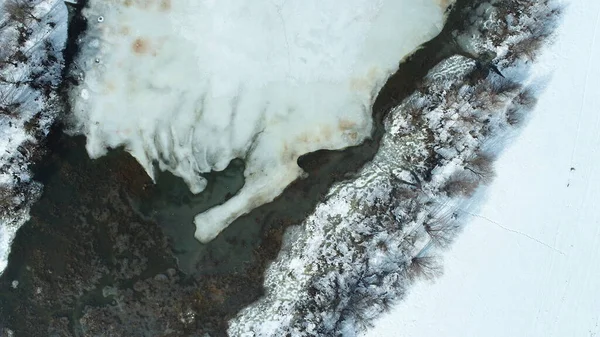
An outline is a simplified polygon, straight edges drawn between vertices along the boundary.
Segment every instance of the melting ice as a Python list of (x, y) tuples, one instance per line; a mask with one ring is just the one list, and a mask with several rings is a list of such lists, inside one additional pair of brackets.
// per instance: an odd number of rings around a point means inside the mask
[(209, 241), (238, 217), (273, 199), (303, 173), (296, 163), (300, 155), (321, 149), (339, 149), (358, 144), (371, 135), (371, 108), (377, 93), (390, 75), (396, 70), (401, 59), (441, 30), (445, 6), (439, 0), (159, 0), (90, 0), (84, 14), (88, 20), (89, 28), (81, 44), (82, 51), (77, 61), (82, 71), (82, 82), (72, 90), (74, 112), (74, 131), (87, 136), (87, 150), (92, 159), (101, 156), (110, 148), (122, 146), (137, 159), (152, 178), (156, 168), (169, 171), (185, 180), (192, 192), (200, 193), (207, 185), (202, 173), (223, 170), (233, 158), (242, 158), (246, 161), (245, 184), (239, 192), (225, 203), (195, 216), (196, 238), (203, 242)]

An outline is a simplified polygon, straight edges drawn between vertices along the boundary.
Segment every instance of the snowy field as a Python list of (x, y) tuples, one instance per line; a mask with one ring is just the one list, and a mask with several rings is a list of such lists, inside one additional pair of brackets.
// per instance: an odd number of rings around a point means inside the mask
[(434, 283), (420, 282), (413, 287), (406, 298), (378, 322), (366, 337), (406, 336), (416, 337), (443, 336), (447, 337), (480, 336), (524, 336), (533, 337), (570, 336), (591, 337), (600, 335), (600, 212), (597, 202), (600, 198), (599, 154), (600, 142), (600, 119), (598, 97), (600, 88), (600, 2), (587, 0), (569, 3), (557, 40), (538, 67), (539, 74), (553, 73), (547, 88), (524, 131), (497, 161), (497, 178), (489, 189), (480, 209), (444, 257), (445, 274)]

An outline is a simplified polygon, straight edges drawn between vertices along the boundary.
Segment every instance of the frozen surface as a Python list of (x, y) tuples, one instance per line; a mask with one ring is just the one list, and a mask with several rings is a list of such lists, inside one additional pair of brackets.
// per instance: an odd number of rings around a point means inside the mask
[(445, 275), (434, 284), (422, 283), (414, 286), (405, 300), (378, 322), (367, 337), (497, 336), (557, 337), (572, 336), (591, 337), (600, 335), (600, 210), (597, 205), (600, 198), (600, 155), (600, 116), (598, 112), (598, 96), (600, 85), (600, 3), (588, 0), (569, 2), (559, 39), (538, 69), (542, 74), (553, 70), (553, 77), (524, 132), (497, 162), (497, 178), (490, 190), (484, 204), (450, 251), (445, 254)]
[(350, 0), (341, 4), (337, 0), (283, 1), (169, 1), (102, 1), (94, 0), (85, 12), (90, 24), (79, 61), (84, 82), (71, 93), (75, 103), (75, 131), (86, 135), (88, 152), (92, 158), (106, 154), (107, 149), (123, 145), (153, 177), (156, 164), (160, 170), (168, 170), (184, 179), (195, 194), (201, 192), (207, 184), (201, 173), (224, 169), (233, 158), (242, 158), (246, 161), (245, 184), (238, 194), (225, 203), (196, 216), (196, 237), (201, 241), (209, 241), (235, 219), (255, 207), (272, 200), (291, 182), (303, 174), (295, 162), (300, 155), (320, 149), (338, 149), (358, 144), (371, 134), (371, 106), (378, 91), (389, 75), (395, 71), (401, 59), (441, 30), (446, 3), (433, 0)]

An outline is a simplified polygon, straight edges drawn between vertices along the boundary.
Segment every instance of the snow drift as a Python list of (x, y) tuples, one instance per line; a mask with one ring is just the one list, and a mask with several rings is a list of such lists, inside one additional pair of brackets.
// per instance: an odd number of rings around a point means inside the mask
[(156, 167), (182, 177), (194, 193), (202, 192), (207, 182), (201, 174), (214, 170), (223, 170), (233, 158), (243, 158), (246, 164), (244, 187), (230, 200), (199, 215), (195, 219), (197, 240), (208, 242), (239, 216), (258, 206), (274, 199), (290, 183), (303, 173), (295, 162), (300, 155), (321, 149), (338, 149), (358, 144), (371, 134), (371, 104), (388, 76), (395, 71), (401, 59), (441, 30), (445, 6), (434, 0), (349, 0), (342, 5), (336, 0), (285, 1), (133, 0), (91, 1), (84, 11), (89, 24), (78, 61), (82, 82), (73, 89), (74, 132), (87, 136), (87, 150), (92, 159), (101, 156), (110, 148), (122, 146), (136, 158), (150, 176), (154, 177)]

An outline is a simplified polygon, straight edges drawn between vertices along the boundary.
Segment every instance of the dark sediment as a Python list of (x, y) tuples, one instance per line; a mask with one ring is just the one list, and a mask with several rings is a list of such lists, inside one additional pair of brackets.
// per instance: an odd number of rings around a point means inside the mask
[[(225, 335), (228, 319), (263, 294), (263, 277), (266, 267), (279, 253), (283, 233), (288, 226), (298, 224), (311, 212), (333, 183), (349, 178), (376, 154), (383, 134), (383, 118), (385, 113), (417, 88), (421, 79), (439, 61), (458, 52), (448, 32), (460, 28), (463, 19), (459, 10), (451, 12), (445, 31), (405, 61), (381, 91), (374, 106), (375, 131), (373, 137), (359, 146), (340, 151), (320, 151), (300, 157), (299, 164), (310, 176), (292, 184), (273, 202), (258, 208), (237, 220), (212, 242), (203, 246), (193, 238), (193, 218), (195, 214), (224, 201), (243, 185), (243, 164), (236, 160), (223, 172), (210, 174), (208, 189), (199, 195), (192, 195), (181, 180), (167, 173), (161, 174), (155, 186), (134, 159), (120, 149), (96, 160), (90, 160), (85, 152), (83, 137), (65, 137), (58, 126), (48, 141), (50, 155), (35, 170), (37, 179), (46, 185), (42, 199), (31, 209), (31, 220), (20, 229), (13, 244), (8, 267), (0, 279), (0, 330), (7, 326), (18, 336), (200, 336), (207, 332), (214, 336)], [(459, 0), (454, 8), (463, 8), (473, 0)], [(71, 26), (71, 32), (81, 31), (83, 22)], [(71, 42), (68, 52), (75, 53), (77, 46)], [(10, 286), (13, 280), (20, 282), (16, 290)]]

